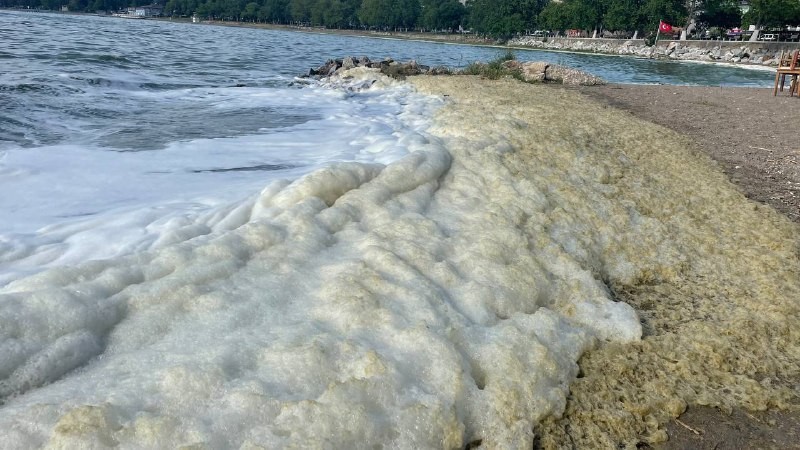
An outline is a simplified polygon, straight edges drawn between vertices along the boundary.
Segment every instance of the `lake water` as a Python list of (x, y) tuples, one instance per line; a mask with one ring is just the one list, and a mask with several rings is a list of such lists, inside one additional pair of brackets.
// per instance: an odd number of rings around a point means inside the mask
[[(334, 56), (363, 55), (454, 66), (495, 58), (502, 50), (482, 47), (83, 16), (0, 12), (0, 229), (0, 427), (9, 447), (102, 445), (117, 442), (175, 446), (201, 443), (216, 448), (268, 442), (273, 446), (337, 443), (340, 448), (372, 442), (419, 448), (463, 432), (461, 394), (445, 392), (458, 374), (482, 378), (465, 355), (506, 354), (505, 338), (525, 343), (518, 331), (496, 331), (480, 307), (481, 297), (500, 295), (485, 286), (492, 278), (446, 231), (433, 244), (443, 265), (468, 264), (467, 281), (449, 289), (429, 286), (425, 273), (399, 271), (395, 255), (415, 252), (415, 246), (397, 247), (391, 255), (376, 250), (398, 232), (387, 218), (412, 218), (428, 209), (425, 196), (403, 197), (408, 192), (429, 192), (450, 165), (449, 152), (429, 132), (433, 115), (447, 99), (419, 94), (406, 84), (381, 79), (367, 90), (359, 79), (332, 84), (290, 85), (296, 76)], [(768, 86), (771, 74), (731, 67), (537, 51), (517, 51), (520, 60), (544, 60), (579, 67), (614, 82)], [(519, 319), (516, 330), (563, 336), (547, 344), (558, 372), (541, 388), (557, 410), (580, 353), (589, 346), (593, 332), (576, 330), (542, 308), (535, 319)], [(633, 311), (610, 301), (587, 272), (580, 289), (623, 339), (635, 339), (641, 331)], [(415, 319), (400, 327), (398, 317), (360, 315), (371, 295), (385, 300), (426, 298), (425, 302), (398, 307)], [(438, 317), (456, 313), (436, 302), (464, 297), (458, 320)], [(495, 346), (469, 350), (470, 343), (484, 340)], [(396, 336), (377, 324), (399, 325)], [(415, 236), (428, 236), (425, 228), (410, 228)]]

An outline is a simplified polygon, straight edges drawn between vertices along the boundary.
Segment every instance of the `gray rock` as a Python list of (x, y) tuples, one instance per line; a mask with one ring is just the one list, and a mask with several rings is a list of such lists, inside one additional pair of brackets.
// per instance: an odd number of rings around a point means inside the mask
[(342, 61), (341, 69), (344, 70), (348, 70), (356, 67), (356, 63), (352, 57), (345, 57)]
[(678, 47), (678, 43), (673, 41), (668, 46), (666, 50), (666, 54), (669, 55), (673, 53)]
[(545, 62), (527, 62), (523, 64), (522, 63), (521, 68), (522, 74), (525, 81), (532, 82), (540, 82), (545, 81), (546, 77), (546, 72), (549, 66), (549, 64)]
[(605, 80), (585, 72), (559, 65), (550, 65), (546, 67), (545, 76), (545, 81), (558, 82), (567, 85), (582, 85), (586, 86), (591, 85), (601, 85), (606, 84)]

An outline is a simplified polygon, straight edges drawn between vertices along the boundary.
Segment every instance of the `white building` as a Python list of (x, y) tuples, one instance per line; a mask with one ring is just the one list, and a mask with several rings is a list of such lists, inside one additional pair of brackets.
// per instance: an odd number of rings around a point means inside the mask
[[(140, 17), (154, 17), (161, 16), (163, 11), (163, 6), (155, 4), (150, 5), (134, 7), (133, 15)], [(131, 9), (129, 8), (129, 14)]]

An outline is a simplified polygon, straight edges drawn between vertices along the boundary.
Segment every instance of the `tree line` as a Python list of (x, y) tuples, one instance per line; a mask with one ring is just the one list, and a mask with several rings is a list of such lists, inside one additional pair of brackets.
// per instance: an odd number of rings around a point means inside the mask
[[(660, 20), (679, 26), (689, 24), (689, 18), (694, 18), (701, 28), (712, 27), (728, 28), (753, 24), (766, 27), (800, 26), (800, 0), (750, 0), (750, 10), (745, 14), (741, 14), (740, 0), (470, 0), (463, 4), (458, 0), (156, 0), (163, 3), (165, 16), (198, 16), (204, 19), (290, 24), (334, 28), (354, 28), (384, 30), (454, 31), (462, 29), (503, 40), (535, 29), (558, 31), (566, 30), (642, 32), (646, 34), (654, 31)], [(0, 0), (0, 7), (24, 7), (55, 10), (66, 4), (71, 11), (115, 11), (152, 2), (147, 0)]]

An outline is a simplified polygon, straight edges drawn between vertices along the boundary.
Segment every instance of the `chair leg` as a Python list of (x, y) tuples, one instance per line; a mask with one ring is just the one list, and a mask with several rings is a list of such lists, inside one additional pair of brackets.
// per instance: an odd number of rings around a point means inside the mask
[(778, 91), (779, 79), (781, 76), (781, 74), (780, 73), (776, 73), (774, 84), (773, 96), (776, 96)]

